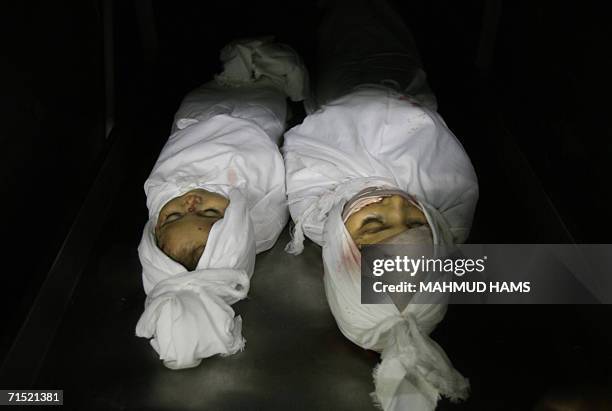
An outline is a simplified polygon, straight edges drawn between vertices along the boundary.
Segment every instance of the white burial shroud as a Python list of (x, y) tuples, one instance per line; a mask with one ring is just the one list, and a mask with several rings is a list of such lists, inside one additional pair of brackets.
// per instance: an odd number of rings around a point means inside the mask
[(449, 244), (463, 242), (468, 236), (478, 195), (477, 179), (470, 161), (462, 146), (437, 113), (405, 95), (382, 86), (360, 86), (350, 93), (325, 105), (285, 134), (284, 151), (290, 214), (295, 222), (293, 240), (287, 247), (287, 252), (299, 254), (303, 248), (304, 234), (323, 247), (324, 279), (327, 298), (332, 312), (341, 331), (350, 340), (361, 347), (381, 352), (381, 362), (374, 372), (375, 391), (372, 398), (385, 410), (434, 410), (441, 394), (453, 399), (466, 398), (469, 385), (467, 381), (455, 370), (443, 351), (428, 335), (444, 317), (446, 304), (410, 304), (401, 312), (392, 304), (369, 305), (361, 304), (360, 253), (343, 224), (341, 216), (344, 204), (365, 187), (385, 187), (403, 190), (415, 198), (425, 214), (432, 230), (434, 244)]
[[(177, 369), (197, 366), (202, 359), (216, 354), (229, 355), (242, 349), (245, 342), (241, 332), (241, 320), (229, 305), (247, 296), (256, 254), (273, 246), (288, 219), (286, 202), (284, 165), (277, 144), (285, 126), (287, 92), (299, 100), (306, 75), (297, 73), (303, 69), (299, 57), (288, 47), (263, 40), (231, 43), (221, 53), (226, 70), (213, 81), (190, 93), (184, 100), (176, 114), (172, 134), (163, 149), (145, 185), (149, 215), (138, 250), (143, 269), (143, 283), (147, 297), (144, 311), (136, 327), (136, 335), (151, 339), (151, 344), (167, 367)], [(168, 201), (196, 188), (201, 188), (227, 196), (229, 203), (224, 218), (213, 225), (205, 249), (196, 269), (190, 272), (164, 254), (156, 245), (154, 230), (159, 212)], [(235, 67), (245, 67), (242, 78)]]

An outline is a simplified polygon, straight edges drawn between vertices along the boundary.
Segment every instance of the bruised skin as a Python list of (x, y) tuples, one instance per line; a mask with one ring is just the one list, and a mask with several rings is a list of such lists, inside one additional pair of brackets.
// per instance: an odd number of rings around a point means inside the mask
[(393, 195), (383, 198), (380, 202), (367, 205), (363, 208), (350, 216), (344, 224), (358, 248), (367, 244), (375, 244), (388, 239), (405, 231), (412, 228), (427, 224), (426, 218), (422, 211), (403, 197), (398, 195)]
[(195, 269), (207, 242), (213, 224), (223, 218), (225, 211), (229, 204), (229, 200), (221, 195), (201, 189), (195, 189), (171, 200), (161, 209), (155, 229), (155, 234), (158, 247), (167, 255), (184, 266), (191, 271)]

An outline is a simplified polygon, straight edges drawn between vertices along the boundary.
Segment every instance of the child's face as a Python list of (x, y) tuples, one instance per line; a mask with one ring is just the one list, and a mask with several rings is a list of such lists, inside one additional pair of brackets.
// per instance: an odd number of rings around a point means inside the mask
[(353, 214), (346, 220), (345, 225), (353, 240), (358, 247), (368, 244), (374, 244), (379, 243), (403, 232), (409, 229), (428, 224), (426, 218), (422, 211), (402, 196), (396, 195), (385, 197), (380, 202), (367, 205)]
[(184, 266), (190, 271), (195, 269), (206, 244), (212, 225), (223, 217), (226, 209), (229, 204), (229, 200), (221, 195), (201, 189), (195, 189), (171, 200), (161, 209), (156, 225), (155, 232), (158, 247), (167, 255)]

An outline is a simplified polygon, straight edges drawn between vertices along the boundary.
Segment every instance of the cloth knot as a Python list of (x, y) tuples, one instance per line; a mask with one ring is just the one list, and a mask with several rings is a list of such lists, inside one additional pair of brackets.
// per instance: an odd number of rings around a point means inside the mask
[(173, 369), (187, 368), (199, 365), (202, 359), (216, 354), (229, 355), (243, 349), (245, 341), (241, 334), (241, 317), (234, 317), (234, 312), (230, 305), (246, 296), (249, 289), (249, 278), (245, 270), (227, 269), (203, 269), (179, 274), (168, 278), (156, 284), (147, 297), (145, 304), (145, 309), (136, 326), (136, 335), (140, 337), (152, 338), (151, 343), (167, 367)]
[(408, 313), (389, 317), (378, 326), (377, 335), (386, 334), (386, 343), (381, 354), (382, 361), (374, 372), (374, 380), (376, 389), (373, 394), (377, 402), (382, 405), (385, 410), (401, 396), (400, 386), (407, 384), (422, 395), (433, 410), (441, 394), (447, 397), (453, 402), (467, 398), (469, 390), (469, 382), (452, 365), (441, 347), (420, 329), (417, 317)]

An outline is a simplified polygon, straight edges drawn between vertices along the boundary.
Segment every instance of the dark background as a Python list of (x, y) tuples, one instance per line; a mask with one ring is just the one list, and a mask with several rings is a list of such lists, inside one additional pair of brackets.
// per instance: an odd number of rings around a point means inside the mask
[[(104, 27), (109, 27), (102, 0), (85, 0), (76, 2), (8, 1), (0, 4), (0, 20), (2, 91), (0, 168), (3, 251), (5, 263), (2, 273), (2, 311), (5, 315), (0, 344), (0, 363), (11, 345), (78, 214), (111, 147), (122, 131), (148, 150), (132, 152), (130, 177), (144, 181), (169, 131), (172, 116), (185, 92), (209, 79), (219, 69), (217, 55), (221, 47), (233, 38), (274, 33), (278, 40), (292, 45), (314, 68), (316, 40), (314, 29), (323, 12), (314, 2), (282, 1), (235, 2), (113, 1), (115, 131), (107, 137), (105, 131)], [(609, 99), (612, 67), (612, 29), (603, 4), (595, 2), (410, 0), (393, 3), (413, 31), (432, 87), (438, 97), (440, 113), (465, 146), (473, 161), (482, 187), (471, 243), (608, 243), (611, 225), (609, 217), (612, 142)], [(566, 336), (609, 352), (610, 333), (604, 325), (611, 311), (600, 307), (483, 308), (493, 310), (481, 327), (491, 327), (490, 338), (510, 326), (516, 329), (509, 347), (524, 336), (541, 341), (532, 344), (542, 349), (533, 351), (526, 346), (515, 351), (516, 356), (552, 364), (567, 354), (563, 352), (544, 357), (547, 341), (558, 337), (529, 324), (509, 324), (518, 312), (568, 332)], [(450, 312), (448, 323), (464, 324), (461, 319), (475, 314), (464, 307)], [(142, 218), (129, 229), (140, 230), (146, 217), (142, 189), (133, 200), (142, 202)], [(591, 370), (599, 380), (610, 377), (609, 369)], [(518, 375), (505, 373), (499, 384), (509, 384)], [(480, 326), (471, 322), (467, 327), (479, 336)], [(597, 354), (587, 347), (584, 355), (595, 360)], [(500, 184), (500, 175), (515, 184)], [(471, 367), (466, 353), (463, 369)]]

